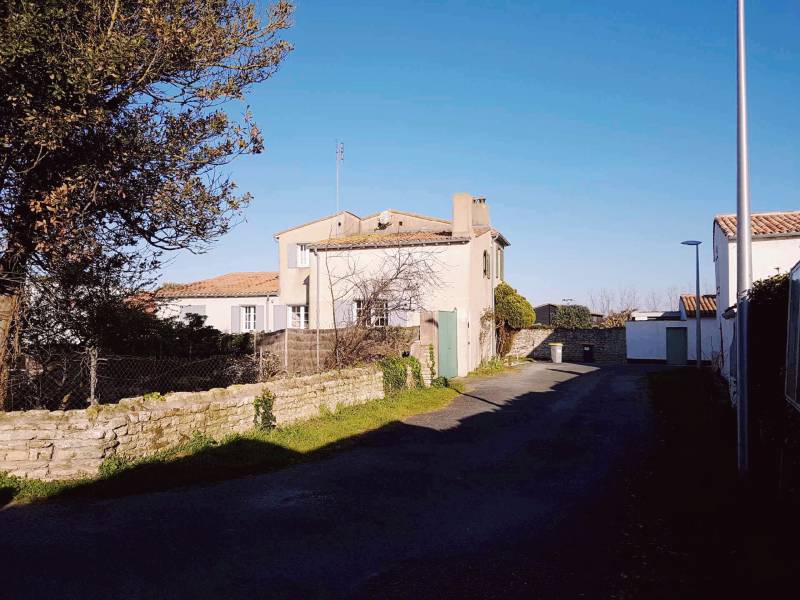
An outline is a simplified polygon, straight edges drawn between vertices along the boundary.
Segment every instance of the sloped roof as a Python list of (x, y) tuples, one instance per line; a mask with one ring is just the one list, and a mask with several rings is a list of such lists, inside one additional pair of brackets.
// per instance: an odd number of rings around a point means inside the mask
[(333, 238), (316, 243), (311, 247), (323, 250), (328, 249), (362, 248), (408, 246), (460, 243), (468, 242), (471, 238), (464, 236), (453, 236), (451, 231), (408, 231), (379, 234), (362, 234)]
[[(751, 225), (753, 237), (763, 237), (800, 236), (800, 211), (789, 211), (785, 212), (751, 213)], [(736, 239), (737, 223), (737, 218), (735, 214), (719, 215), (715, 216), (715, 222), (721, 229), (728, 239), (732, 240)]]
[[(709, 295), (701, 295), (700, 309), (701, 317), (715, 317), (716, 315), (717, 306), (716, 295)], [(682, 294), (680, 297), (680, 301), (682, 302), (688, 317), (694, 316), (696, 313), (696, 294)]]
[(277, 294), (279, 287), (279, 278), (277, 272), (234, 272), (212, 278), (184, 284), (178, 284), (166, 286), (158, 290), (157, 296), (161, 298), (229, 297), (246, 297), (267, 296)]

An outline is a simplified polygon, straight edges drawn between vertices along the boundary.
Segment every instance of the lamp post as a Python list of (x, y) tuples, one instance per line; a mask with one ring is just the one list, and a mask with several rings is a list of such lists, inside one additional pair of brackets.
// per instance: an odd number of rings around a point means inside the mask
[(701, 325), (701, 304), (700, 281), (699, 250), (699, 245), (703, 242), (695, 240), (682, 241), (682, 245), (694, 246), (696, 251), (696, 337), (696, 364), (697, 368), (701, 368), (702, 358)]

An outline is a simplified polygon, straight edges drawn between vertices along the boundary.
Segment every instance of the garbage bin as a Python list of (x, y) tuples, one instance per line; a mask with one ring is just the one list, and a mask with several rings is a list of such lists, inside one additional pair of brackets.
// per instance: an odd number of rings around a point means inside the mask
[(551, 359), (552, 363), (561, 363), (562, 361), (563, 343), (549, 343)]
[(590, 344), (583, 344), (583, 362), (591, 363), (595, 361), (594, 354), (594, 346)]

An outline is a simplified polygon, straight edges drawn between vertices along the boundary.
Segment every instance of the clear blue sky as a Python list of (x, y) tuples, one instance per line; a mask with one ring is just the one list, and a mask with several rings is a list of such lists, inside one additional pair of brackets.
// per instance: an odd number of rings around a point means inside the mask
[[(569, 297), (585, 302), (593, 289), (635, 287), (641, 295), (672, 286), (691, 287), (694, 256), (678, 242), (689, 237), (703, 240), (702, 278), (712, 288), (711, 229), (713, 214), (735, 211), (735, 0), (647, 2), (640, 0), (559, 0), (427, 2), (299, 0), (290, 39), (297, 46), (275, 78), (254, 89), (248, 100), (264, 133), (268, 151), (236, 161), (229, 169), (242, 190), (255, 196), (243, 222), (205, 255), (180, 254), (164, 268), (163, 281), (189, 281), (234, 270), (276, 270), (277, 252), (273, 232), (335, 211), (335, 139), (344, 141), (343, 208), (363, 215), (389, 207), (449, 217), (453, 192), (462, 191), (487, 197), (494, 225), (512, 242), (506, 260), (506, 278), (535, 304)], [(795, 0), (750, 1), (748, 17), (752, 200), (754, 211), (796, 209), (800, 203), (800, 4)]]

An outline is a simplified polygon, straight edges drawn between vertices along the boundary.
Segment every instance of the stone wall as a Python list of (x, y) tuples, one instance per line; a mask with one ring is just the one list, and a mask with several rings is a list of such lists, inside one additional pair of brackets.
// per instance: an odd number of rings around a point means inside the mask
[(510, 352), (512, 356), (527, 357), (542, 360), (550, 360), (550, 354), (549, 343), (558, 342), (563, 343), (563, 361), (568, 362), (583, 362), (583, 347), (588, 344), (594, 347), (594, 361), (601, 364), (612, 364), (625, 363), (627, 359), (625, 328), (554, 329), (546, 328), (532, 328), (519, 331), (516, 335)]
[(353, 405), (384, 397), (382, 372), (373, 366), (254, 384), (238, 385), (201, 392), (182, 392), (170, 394), (160, 399), (131, 398), (114, 404), (78, 410), (58, 411), (35, 410), (0, 414), (0, 470), (14, 475), (47, 480), (66, 479), (96, 474), (102, 462), (112, 456), (139, 458), (186, 441), (197, 431), (218, 440), (228, 434), (245, 432), (254, 426), (254, 399), (267, 387), (275, 396), (273, 409), (278, 426), (319, 415), (322, 407), (332, 411), (341, 405)]

